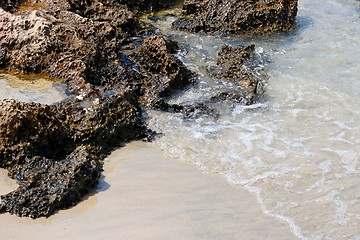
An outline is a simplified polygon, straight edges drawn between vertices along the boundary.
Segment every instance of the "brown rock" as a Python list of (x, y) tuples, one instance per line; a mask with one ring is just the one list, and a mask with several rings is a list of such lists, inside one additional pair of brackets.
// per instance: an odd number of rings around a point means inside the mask
[(18, 181), (19, 189), (0, 197), (0, 211), (4, 211), (21, 216), (28, 216), (32, 217), (49, 216), (57, 210), (71, 206), (77, 203), (85, 193), (89, 192), (97, 183), (103, 164), (102, 159), (114, 148), (127, 141), (146, 137), (147, 131), (142, 119), (141, 110), (137, 102), (137, 96), (130, 91), (125, 91), (101, 98), (96, 98), (91, 101), (80, 101), (75, 98), (67, 101), (50, 106), (32, 103), (24, 103), (13, 100), (0, 100), (0, 167), (8, 170), (9, 176)]
[(147, 105), (157, 107), (157, 102), (159, 102), (159, 98), (169, 97), (171, 93), (183, 88), (193, 82), (194, 82), (194, 74), (186, 68), (184, 64), (180, 60), (172, 55), (178, 51), (178, 45), (174, 42), (162, 36), (154, 36), (146, 38), (134, 54), (130, 55), (140, 68), (147, 76), (144, 84), (145, 96), (147, 103)]
[(233, 84), (233, 91), (229, 92), (222, 92), (212, 98), (212, 101), (218, 101), (228, 99), (248, 105), (255, 103), (258, 97), (262, 92), (262, 79), (256, 76), (253, 70), (251, 70), (248, 66), (251, 62), (255, 60), (255, 45), (244, 46), (240, 45), (234, 48), (227, 45), (224, 45), (218, 55), (219, 57), (217, 63), (218, 67), (217, 71), (212, 72), (213, 77), (225, 80)]
[(183, 17), (173, 23), (173, 27), (177, 29), (192, 32), (201, 32), (212, 33), (221, 32), (247, 34), (261, 34), (282, 31), (289, 31), (294, 23), (297, 12), (297, 0), (247, 0), (239, 1), (217, 0), (185, 0), (183, 8)]

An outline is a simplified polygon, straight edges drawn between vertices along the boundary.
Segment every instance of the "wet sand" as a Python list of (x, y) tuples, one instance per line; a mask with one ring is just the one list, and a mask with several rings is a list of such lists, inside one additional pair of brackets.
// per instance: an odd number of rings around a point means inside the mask
[[(166, 159), (157, 147), (148, 143), (134, 142), (113, 153), (106, 161), (104, 168), (104, 176), (101, 180), (96, 194), (92, 194), (74, 208), (61, 211), (57, 214), (47, 219), (43, 218), (35, 220), (13, 216), (6, 214), (0, 214), (0, 240), (59, 239), (93, 240), (98, 239), (129, 239), (133, 240), (148, 239), (208, 239), (296, 239), (286, 224), (264, 214), (253, 196), (243, 189), (229, 185), (226, 181), (219, 176), (204, 174), (193, 165), (179, 161)], [(4, 171), (0, 171), (0, 194), (4, 194), (14, 188), (15, 184), (6, 177)]]

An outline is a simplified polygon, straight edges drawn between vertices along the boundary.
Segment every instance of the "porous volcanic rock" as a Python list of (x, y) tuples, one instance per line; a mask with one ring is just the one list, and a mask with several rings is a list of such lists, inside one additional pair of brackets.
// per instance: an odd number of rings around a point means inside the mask
[(162, 99), (170, 96), (174, 92), (187, 86), (195, 81), (195, 75), (185, 67), (183, 63), (173, 55), (178, 51), (178, 44), (170, 39), (163, 36), (152, 36), (145, 39), (139, 48), (132, 54), (130, 56), (139, 67), (141, 71), (147, 75), (143, 86), (146, 98), (146, 105), (160, 108), (163, 103)]
[(254, 70), (249, 67), (252, 62), (256, 62), (255, 45), (231, 47), (227, 45), (223, 45), (218, 55), (217, 66), (219, 67), (211, 73), (213, 77), (230, 82), (233, 86), (232, 91), (222, 92), (212, 97), (212, 101), (218, 101), (228, 99), (248, 105), (255, 103), (257, 99), (262, 92), (262, 81), (264, 80), (255, 75)]
[(41, 104), (19, 102), (15, 100), (0, 100), (0, 167), (7, 169), (10, 177), (17, 180), (20, 188), (0, 197), (0, 211), (4, 211), (21, 216), (39, 217), (51, 215), (54, 211), (71, 206), (77, 203), (85, 193), (89, 192), (97, 183), (103, 164), (102, 160), (112, 149), (129, 140), (140, 139), (146, 137), (147, 131), (143, 121), (140, 107), (137, 102), (137, 97), (132, 91), (124, 90), (123, 92), (101, 98), (97, 98), (92, 101), (80, 101), (76, 98), (50, 106)]
[(175, 29), (193, 32), (218, 33), (262, 34), (271, 32), (286, 31), (290, 30), (295, 21), (297, 10), (297, 0), (243, 0), (239, 1), (219, 0), (185, 0), (183, 7), (183, 17), (172, 24)]
[[(65, 101), (51, 105), (19, 102), (15, 100), (0, 100), (0, 167), (7, 169), (10, 177), (17, 180), (19, 185), (19, 189), (0, 197), (0, 210), (21, 216), (39, 217), (52, 215), (56, 210), (75, 205), (84, 194), (93, 189), (99, 178), (103, 163), (102, 159), (114, 148), (127, 141), (149, 137), (151, 133), (145, 126), (139, 101), (148, 102), (166, 96), (187, 84), (190, 76), (189, 72), (182, 63), (173, 56), (174, 50), (170, 45), (176, 45), (158, 36), (148, 39), (141, 45), (142, 40), (154, 33), (154, 28), (139, 21), (136, 15), (173, 4), (173, 1), (145, 1), (143, 6), (141, 2), (131, 1), (115, 1), (69, 0), (51, 1), (45, 0), (40, 2), (9, 0), (0, 2), (0, 67), (10, 71), (19, 71), (27, 73), (40, 72), (61, 80), (66, 84), (70, 95)], [(142, 71), (137, 70), (124, 52), (122, 48), (126, 48), (139, 63)], [(153, 71), (152, 66), (160, 65), (159, 72)]]
[[(183, 112), (188, 115), (199, 110), (211, 113), (212, 109), (203, 104), (192, 106), (171, 105), (167, 103), (167, 98), (194, 81), (194, 74), (185, 67), (174, 55), (178, 49), (177, 43), (166, 37), (156, 35), (155, 28), (137, 20), (140, 14), (172, 5), (177, 1), (152, 1), (78, 0), (40, 1), (0, 0), (0, 67), (10, 71), (19, 71), (27, 73), (40, 72), (61, 80), (68, 86), (69, 98), (62, 102), (51, 105), (19, 102), (15, 100), (0, 100), (0, 167), (7, 169), (9, 176), (18, 181), (19, 189), (0, 197), (0, 210), (21, 216), (39, 217), (52, 215), (55, 211), (74, 205), (96, 185), (102, 169), (104, 157), (113, 149), (127, 141), (149, 137), (151, 133), (144, 124), (141, 106), (145, 105), (168, 111)], [(229, 98), (247, 104), (254, 102), (257, 89), (257, 80), (251, 73), (244, 70), (253, 56), (253, 47), (231, 48), (225, 45), (219, 55), (218, 71), (212, 73), (214, 77), (231, 82), (239, 91), (221, 93), (208, 101), (214, 102)], [(185, 2), (184, 9), (194, 16), (194, 25), (208, 11), (214, 11), (207, 5), (216, 2), (209, 0), (205, 3), (197, 3), (195, 11), (191, 10), (190, 1)], [(267, 3), (261, 11), (278, 12), (286, 5)], [(215, 31), (219, 19), (209, 16), (207, 24)], [(225, 2), (218, 1), (220, 8), (213, 13), (222, 14)], [(273, 17), (264, 16), (270, 23)], [(283, 24), (277, 22), (272, 28)], [(242, 7), (245, 1), (238, 2)], [(294, 6), (290, 4), (292, 11)]]
[(91, 146), (81, 145), (75, 149), (63, 159), (49, 159), (39, 156), (27, 157), (21, 165), (14, 165), (9, 174), (17, 179), (19, 185), (18, 189), (0, 197), (0, 212), (5, 211), (18, 216), (28, 216), (34, 218), (51, 215), (57, 210), (71, 207), (81, 200), (82, 197), (96, 186), (102, 170), (102, 162), (97, 153), (96, 149)]
[[(128, 69), (126, 65), (119, 60), (118, 53), (117, 42), (119, 38), (124, 38), (130, 35), (126, 32), (122, 32), (119, 28), (112, 25), (107, 22), (99, 21), (94, 21), (88, 18), (85, 18), (73, 12), (60, 10), (53, 15), (41, 8), (32, 11), (13, 14), (0, 9), (0, 45), (6, 50), (6, 54), (2, 64), (9, 70), (19, 70), (25, 72), (44, 72), (48, 74), (52, 77), (64, 80), (72, 93), (86, 93), (91, 92), (97, 87), (106, 86), (105, 90), (122, 85), (127, 85), (130, 80), (136, 78), (136, 74)], [(124, 19), (125, 25), (128, 19)]]

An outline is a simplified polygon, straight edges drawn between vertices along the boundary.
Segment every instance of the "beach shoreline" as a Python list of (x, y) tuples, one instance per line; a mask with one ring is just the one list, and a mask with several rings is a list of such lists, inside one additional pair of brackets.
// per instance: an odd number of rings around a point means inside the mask
[[(198, 239), (295, 239), (294, 235), (287, 224), (264, 214), (253, 196), (244, 189), (231, 185), (224, 179), (218, 176), (203, 173), (191, 164), (165, 158), (162, 152), (155, 144), (139, 142), (133, 142), (120, 149), (113, 152), (105, 161), (103, 176), (97, 188), (97, 193), (91, 194), (83, 201), (71, 209), (63, 210), (51, 217), (34, 220), (27, 218), (21, 218), (7, 214), (0, 214), (0, 223), (2, 227), (1, 236), (2, 240), (17, 239), (46, 239), (102, 239)], [(13, 182), (6, 180), (2, 171), (0, 178), (0, 188), (2, 192), (14, 188)]]

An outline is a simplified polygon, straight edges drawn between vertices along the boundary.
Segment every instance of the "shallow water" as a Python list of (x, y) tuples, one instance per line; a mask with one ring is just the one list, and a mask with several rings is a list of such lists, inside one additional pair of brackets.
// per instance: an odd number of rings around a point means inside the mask
[(51, 104), (62, 100), (66, 98), (65, 88), (62, 84), (58, 83), (42, 78), (38, 78), (35, 80), (25, 80), (18, 77), (14, 75), (6, 74), (0, 72), (0, 99), (10, 98), (14, 98), (20, 101), (29, 102), (34, 102), (46, 104)]
[(268, 72), (266, 92), (260, 102), (249, 107), (228, 103), (216, 105), (221, 114), (219, 118), (208, 116), (184, 120), (183, 116), (149, 111), (149, 123), (152, 128), (164, 134), (156, 142), (168, 156), (192, 162), (208, 172), (215, 172), (226, 177), (230, 183), (243, 186), (256, 196), (265, 213), (288, 223), (295, 235), (301, 239), (360, 239), (360, 149), (360, 103), (360, 46), (359, 10), (356, 1), (348, 0), (304, 0), (299, 2), (298, 26), (292, 33), (265, 39), (248, 39), (244, 40), (234, 37), (216, 37), (191, 35), (169, 30), (169, 23), (176, 18), (170, 16), (154, 23), (185, 46), (179, 55), (187, 65), (201, 74), (199, 86), (172, 100), (178, 103), (194, 103), (207, 98), (215, 91), (224, 87), (224, 83), (217, 83), (209, 78), (206, 71), (216, 60), (216, 55), (222, 44), (256, 43), (259, 55), (271, 60), (263, 62)]

